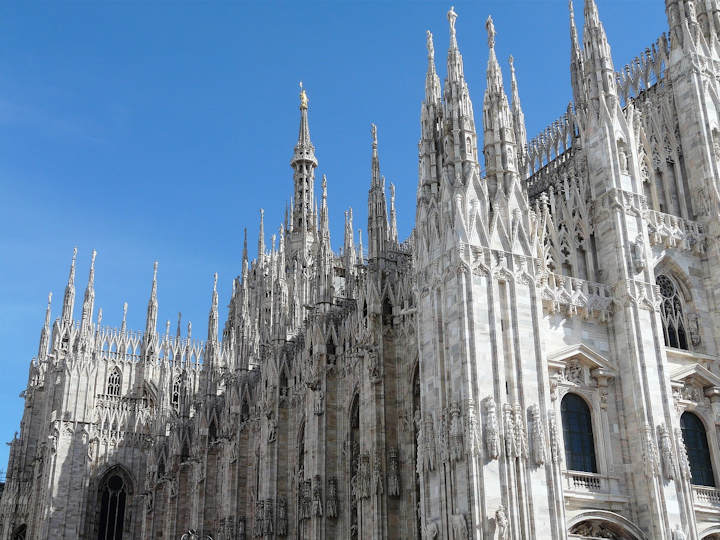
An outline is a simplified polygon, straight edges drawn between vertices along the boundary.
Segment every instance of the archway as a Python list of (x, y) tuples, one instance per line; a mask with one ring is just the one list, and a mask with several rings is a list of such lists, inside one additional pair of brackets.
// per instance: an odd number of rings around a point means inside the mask
[(597, 510), (579, 514), (570, 520), (568, 531), (568, 537), (572, 539), (584, 539), (637, 540), (644, 540), (645, 536), (641, 530), (631, 522), (622, 516), (613, 512)]
[(130, 474), (121, 466), (115, 465), (107, 470), (100, 478), (97, 484), (95, 519), (95, 534), (91, 537), (100, 540), (120, 540), (132, 533), (131, 528), (131, 516), (133, 485)]

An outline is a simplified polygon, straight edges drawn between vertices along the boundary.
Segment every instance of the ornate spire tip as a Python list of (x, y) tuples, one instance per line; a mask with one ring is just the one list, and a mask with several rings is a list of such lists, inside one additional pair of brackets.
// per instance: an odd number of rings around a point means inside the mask
[(495, 43), (495, 39), (496, 33), (492, 16), (489, 16), (486, 22), (486, 27), (488, 35), (488, 44), (489, 48), (494, 49)]

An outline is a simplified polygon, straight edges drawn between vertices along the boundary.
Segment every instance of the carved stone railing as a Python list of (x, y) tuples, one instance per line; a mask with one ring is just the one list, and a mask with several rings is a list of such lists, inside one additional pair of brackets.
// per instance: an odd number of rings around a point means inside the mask
[(581, 491), (593, 493), (608, 491), (607, 480), (604, 476), (594, 473), (575, 471), (565, 471), (566, 489), (572, 491)]
[(570, 317), (580, 315), (585, 318), (596, 317), (603, 321), (607, 320), (611, 312), (613, 300), (612, 290), (606, 285), (552, 273), (548, 273), (541, 276), (539, 286), (541, 290), (543, 305), (546, 311), (553, 313), (563, 311), (566, 316)]
[(693, 485), (692, 488), (695, 503), (705, 506), (712, 506), (720, 509), (720, 490), (712, 487)]
[(691, 251), (697, 254), (702, 254), (705, 250), (705, 233), (702, 225), (696, 222), (692, 221), (676, 216), (655, 211), (648, 210), (646, 216), (650, 241), (651, 245), (660, 245), (670, 248), (676, 248)]

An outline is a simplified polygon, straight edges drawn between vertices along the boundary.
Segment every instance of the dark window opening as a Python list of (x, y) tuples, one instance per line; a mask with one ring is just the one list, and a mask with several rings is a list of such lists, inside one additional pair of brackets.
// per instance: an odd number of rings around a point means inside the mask
[(121, 540), (123, 535), (123, 531), (125, 515), (126, 495), (126, 489), (124, 481), (119, 475), (116, 474), (109, 477), (102, 487), (101, 494), (100, 523), (99, 521), (98, 540)]
[(711, 459), (706, 431), (702, 422), (698, 416), (689, 412), (685, 412), (681, 417), (681, 426), (683, 438), (686, 449), (691, 471), (691, 483), (695, 485), (715, 487), (715, 483)]
[(597, 473), (591, 414), (588, 405), (580, 396), (571, 393), (564, 397), (561, 404), (561, 410), (564, 439), (566, 462), (567, 469), (571, 470)]

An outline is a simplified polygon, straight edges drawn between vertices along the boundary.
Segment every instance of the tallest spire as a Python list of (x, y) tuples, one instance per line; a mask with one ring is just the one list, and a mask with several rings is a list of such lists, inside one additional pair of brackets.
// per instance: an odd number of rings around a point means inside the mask
[(73, 251), (72, 261), (67, 284), (65, 290), (63, 302), (62, 315), (61, 319), (64, 323), (68, 323), (72, 321), (72, 317), (75, 297), (75, 288), (74, 284), (75, 278), (75, 270), (77, 254), (77, 247), (75, 247)]
[(300, 123), (298, 139), (291, 162), (291, 166), (294, 170), (294, 191), (293, 230), (302, 232), (304, 228), (308, 228), (312, 217), (312, 207), (314, 199), (314, 171), (318, 164), (310, 137), (308, 114), (308, 95), (300, 81)]
[(600, 20), (595, 0), (585, 0), (584, 19), (584, 30), (583, 34), (585, 59), (585, 71), (587, 83), (587, 95), (594, 108), (598, 112), (600, 100), (604, 100), (608, 109), (612, 111), (617, 100), (617, 94), (615, 84), (615, 72), (612, 59), (611, 51), (603, 25)]

